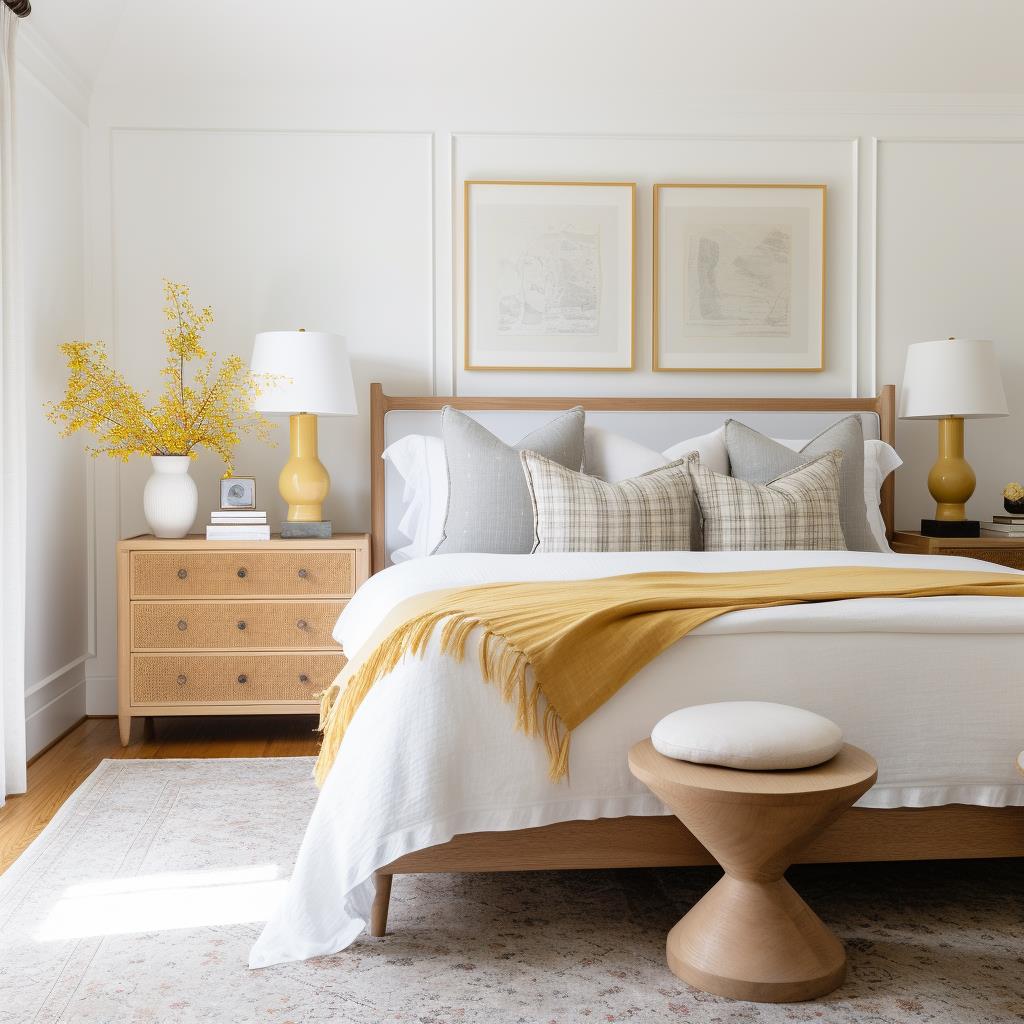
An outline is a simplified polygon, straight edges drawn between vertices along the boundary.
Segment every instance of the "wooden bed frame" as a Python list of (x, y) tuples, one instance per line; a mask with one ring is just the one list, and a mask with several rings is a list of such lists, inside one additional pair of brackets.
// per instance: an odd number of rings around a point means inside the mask
[[(393, 874), (405, 873), (593, 869), (713, 865), (712, 856), (674, 816), (634, 817), (568, 821), (530, 829), (460, 834), (448, 842), (403, 856), (378, 871), (369, 934), (379, 936), (385, 933)], [(803, 853), (800, 863), (1024, 857), (1024, 808), (995, 808), (961, 805), (916, 809), (851, 809), (829, 828)], [(385, 395), (380, 384), (371, 384), (371, 456), (372, 568), (375, 573), (386, 566), (384, 431), (385, 414), (393, 410), (439, 410), (446, 404), (465, 411), (530, 410), (560, 411), (579, 404), (589, 411), (862, 412), (878, 414), (881, 440), (895, 444), (895, 387), (887, 384), (875, 398), (731, 398), (397, 397)], [(893, 536), (894, 482), (892, 475), (883, 484), (881, 509), (888, 537)]]

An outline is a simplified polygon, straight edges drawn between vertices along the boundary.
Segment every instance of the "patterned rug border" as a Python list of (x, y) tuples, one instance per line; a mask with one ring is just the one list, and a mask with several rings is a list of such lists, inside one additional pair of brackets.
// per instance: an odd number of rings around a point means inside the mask
[(4, 900), (21, 876), (35, 864), (39, 857), (52, 842), (55, 834), (77, 811), (81, 802), (89, 797), (100, 783), (115, 769), (142, 766), (181, 766), (186, 765), (209, 766), (221, 763), (236, 765), (244, 763), (293, 762), (309, 761), (311, 771), (316, 756), (299, 755), (294, 756), (190, 758), (103, 758), (88, 776), (72, 791), (40, 832), (0, 876), (0, 903)]

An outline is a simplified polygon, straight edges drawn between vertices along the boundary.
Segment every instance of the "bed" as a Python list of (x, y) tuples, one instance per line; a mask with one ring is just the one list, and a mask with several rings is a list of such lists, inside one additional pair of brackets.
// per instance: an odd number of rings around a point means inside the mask
[[(1024, 852), (1024, 780), (1013, 770), (1024, 727), (1024, 689), (1017, 683), (1024, 644), (1024, 602), (987, 597), (868, 600), (734, 612), (708, 623), (658, 657), (574, 732), (570, 782), (550, 782), (543, 745), (511, 729), (508, 710), (492, 687), (481, 685), (475, 662), (446, 659), (432, 642), (422, 660), (408, 659), (371, 692), (353, 721), (311, 820), (286, 895), (251, 953), (253, 967), (340, 951), (364, 930), (384, 934), (392, 877), (402, 873), (678, 866), (713, 864), (706, 850), (628, 772), (624, 752), (665, 713), (687, 703), (744, 698), (798, 704), (840, 721), (849, 740), (870, 750), (880, 762), (879, 784), (805, 852), (804, 862), (1023, 856)], [(499, 436), (516, 439), (553, 412), (581, 403), (590, 422), (649, 444), (659, 434), (684, 437), (709, 429), (733, 413), (774, 437), (808, 437), (842, 415), (860, 414), (866, 436), (893, 442), (893, 388), (871, 399), (737, 399), (393, 398), (374, 385), (371, 396), (372, 497), (375, 574), (348, 606), (335, 634), (350, 654), (361, 648), (384, 613), (404, 598), (443, 587), (498, 580), (575, 579), (658, 570), (717, 571), (802, 565), (903, 565), (977, 569), (975, 560), (860, 552), (687, 552), (530, 555), (443, 555), (388, 566), (389, 553), (398, 543), (399, 489), (379, 456), (402, 433), (436, 433), (445, 403), (470, 411)], [(887, 532), (893, 525), (893, 480), (889, 476), (880, 497)]]

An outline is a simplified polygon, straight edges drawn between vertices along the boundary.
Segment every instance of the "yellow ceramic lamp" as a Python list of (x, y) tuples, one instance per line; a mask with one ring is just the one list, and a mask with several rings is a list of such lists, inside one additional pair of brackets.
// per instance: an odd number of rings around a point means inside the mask
[(291, 522), (314, 522), (323, 520), (322, 505), (330, 490), (330, 476), (318, 456), (318, 429), (316, 416), (304, 412), (290, 415), (290, 456), (279, 476), (279, 490), (288, 507), (287, 520)]
[(990, 341), (951, 339), (916, 343), (908, 347), (899, 414), (904, 419), (934, 419), (938, 421), (939, 456), (928, 475), (929, 490), (936, 503), (935, 519), (922, 521), (921, 532), (930, 536), (979, 536), (979, 521), (967, 519), (966, 503), (974, 492), (976, 477), (964, 454), (964, 419), (1007, 415), (1008, 411), (995, 351)]
[(287, 522), (282, 525), (282, 536), (330, 536), (332, 523), (323, 519), (322, 506), (329, 493), (330, 476), (318, 456), (318, 416), (354, 415), (358, 412), (350, 364), (344, 338), (329, 333), (300, 330), (261, 333), (256, 336), (250, 368), (254, 374), (272, 374), (280, 380), (256, 400), (255, 408), (266, 413), (285, 413), (290, 415), (290, 456), (279, 476), (279, 490), (288, 507)]

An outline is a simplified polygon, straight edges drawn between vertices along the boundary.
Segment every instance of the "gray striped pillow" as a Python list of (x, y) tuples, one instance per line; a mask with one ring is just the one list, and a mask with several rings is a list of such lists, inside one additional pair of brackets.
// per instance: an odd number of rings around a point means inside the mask
[(785, 550), (846, 550), (840, 515), (840, 469), (843, 453), (836, 449), (765, 484), (758, 484), (715, 473), (702, 464), (698, 454), (691, 454), (688, 459), (690, 472), (703, 520), (704, 549), (708, 551)]
[(700, 527), (686, 458), (680, 459), (636, 477), (612, 483), (571, 470), (528, 449), (520, 453), (534, 509), (535, 553), (688, 550), (700, 550)]

